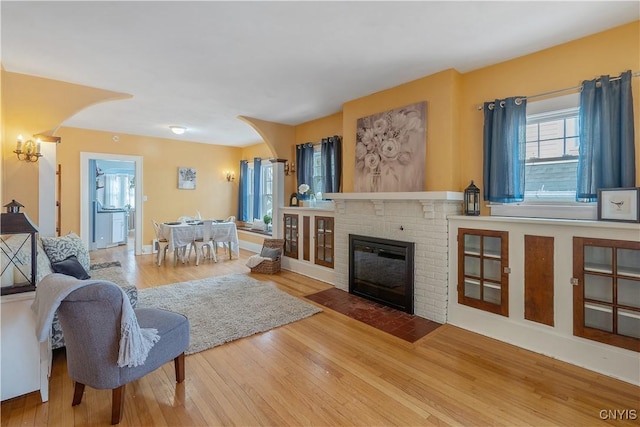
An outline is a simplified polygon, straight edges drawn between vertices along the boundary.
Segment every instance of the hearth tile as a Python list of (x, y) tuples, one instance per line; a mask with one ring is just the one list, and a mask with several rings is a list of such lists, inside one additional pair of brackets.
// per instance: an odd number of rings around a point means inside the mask
[(311, 300), (331, 309), (409, 342), (414, 342), (436, 329), (441, 324), (394, 309), (335, 288), (331, 288), (305, 297)]

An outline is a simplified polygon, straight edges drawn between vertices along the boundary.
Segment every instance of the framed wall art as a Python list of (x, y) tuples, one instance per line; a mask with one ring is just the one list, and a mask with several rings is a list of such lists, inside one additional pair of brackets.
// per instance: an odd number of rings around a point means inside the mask
[(357, 119), (357, 126), (355, 155), (354, 192), (412, 192), (424, 190), (426, 152), (426, 116), (427, 102), (422, 102)]
[(196, 189), (196, 169), (188, 167), (178, 167), (178, 189)]
[(598, 220), (607, 221), (636, 222), (640, 222), (640, 218), (639, 214), (640, 208), (640, 187), (631, 187), (629, 188), (620, 188), (598, 189)]

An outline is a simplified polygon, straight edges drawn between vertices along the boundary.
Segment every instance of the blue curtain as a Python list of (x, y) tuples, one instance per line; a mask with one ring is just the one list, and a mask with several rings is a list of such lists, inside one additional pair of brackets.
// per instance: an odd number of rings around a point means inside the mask
[(577, 181), (576, 201), (596, 202), (598, 188), (635, 187), (635, 167), (634, 122), (631, 82), (631, 71), (627, 71), (616, 79), (611, 79), (607, 76), (603, 76), (599, 79), (583, 82), (580, 98), (580, 139)]
[(260, 213), (261, 211), (260, 207), (261, 201), (261, 158), (254, 158), (253, 177), (253, 216), (250, 220), (257, 219), (261, 219), (262, 217)]
[(239, 186), (238, 201), (238, 208), (237, 219), (240, 221), (248, 221), (252, 218), (249, 218), (249, 209), (247, 197), (249, 193), (249, 182), (247, 178), (248, 170), (248, 160), (241, 160), (239, 170), (239, 178), (238, 182)]
[(512, 97), (506, 99), (484, 104), (484, 135), (483, 148), (484, 160), (483, 164), (484, 180), (484, 199), (493, 202), (505, 203), (520, 202), (524, 200), (526, 151), (525, 147), (526, 127), (526, 97)]
[(324, 138), (321, 143), (321, 158), (323, 181), (323, 192), (327, 193), (340, 191), (342, 169), (341, 148), (341, 137), (336, 135), (328, 138)]
[(307, 184), (315, 192), (313, 188), (313, 145), (309, 142), (304, 144), (300, 144), (296, 146), (296, 157), (297, 169), (296, 173), (297, 177), (297, 185), (296, 190), (302, 184)]

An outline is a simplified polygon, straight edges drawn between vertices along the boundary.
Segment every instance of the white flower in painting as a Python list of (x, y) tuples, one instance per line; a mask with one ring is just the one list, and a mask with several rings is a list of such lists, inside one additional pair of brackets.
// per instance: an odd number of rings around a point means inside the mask
[(365, 160), (365, 165), (371, 169), (373, 169), (377, 168), (380, 162), (380, 158), (378, 154), (374, 153), (370, 153), (365, 156), (364, 162)]
[(399, 113), (394, 115), (393, 115), (391, 119), (391, 127), (394, 129), (402, 129), (406, 126), (407, 122), (407, 116), (404, 115), (406, 114)]
[(298, 188), (298, 192), (301, 194), (305, 194), (309, 191), (310, 187), (306, 184), (301, 184)]
[(366, 145), (368, 145), (374, 140), (375, 136), (373, 129), (364, 129), (364, 130), (361, 135), (361, 141)]
[(367, 153), (367, 148), (364, 143), (360, 142), (359, 141), (356, 145), (356, 159), (359, 160), (363, 159)]
[(417, 117), (410, 117), (407, 121), (406, 125), (405, 130), (410, 131), (417, 130), (415, 131), (421, 130), (421, 119)]
[(385, 133), (388, 127), (388, 125), (385, 119), (381, 118), (376, 120), (375, 121), (373, 125), (373, 130), (375, 134), (380, 135)]
[(388, 139), (382, 143), (380, 148), (381, 154), (385, 159), (389, 161), (396, 160), (398, 156), (400, 148), (398, 142), (394, 139)]

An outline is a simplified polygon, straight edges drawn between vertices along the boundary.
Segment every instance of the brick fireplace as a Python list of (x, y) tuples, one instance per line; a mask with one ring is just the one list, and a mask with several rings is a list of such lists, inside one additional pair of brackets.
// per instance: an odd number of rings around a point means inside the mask
[(332, 193), (325, 196), (334, 200), (335, 206), (335, 265), (335, 287), (347, 291), (349, 290), (349, 234), (353, 234), (415, 243), (414, 296), (414, 314), (441, 323), (446, 323), (448, 294), (448, 229), (447, 216), (461, 214), (463, 194), (458, 192), (411, 192), (409, 193)]

